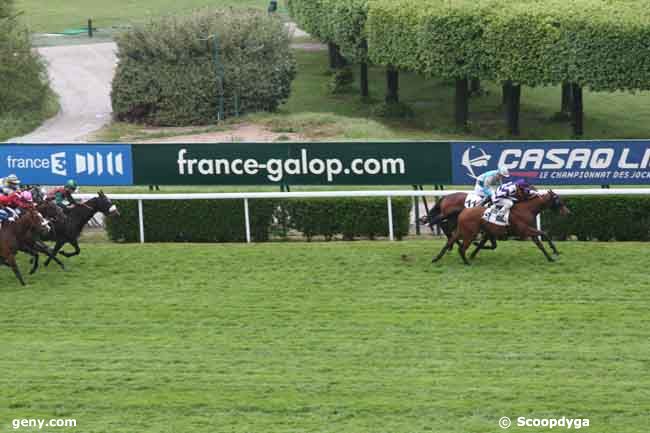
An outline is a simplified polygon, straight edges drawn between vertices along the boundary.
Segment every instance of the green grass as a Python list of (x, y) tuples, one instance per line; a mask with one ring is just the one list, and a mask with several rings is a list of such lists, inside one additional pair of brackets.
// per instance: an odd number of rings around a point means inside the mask
[(0, 113), (0, 143), (11, 138), (21, 136), (30, 132), (41, 126), (45, 120), (56, 115), (59, 109), (58, 97), (51, 91), (42, 107), (32, 110), (24, 112), (6, 112)]
[(93, 18), (93, 25), (101, 29), (113, 26), (123, 26), (144, 21), (150, 17), (154, 17), (188, 12), (194, 9), (205, 7), (244, 7), (265, 8), (269, 3), (264, 0), (219, 0), (215, 1), (201, 0), (116, 0), (109, 1), (94, 0), (16, 0), (17, 9), (24, 12), (23, 19), (33, 32), (61, 32), (66, 29), (86, 26), (89, 18)]
[[(496, 422), (503, 416), (590, 418), (590, 432), (646, 433), (650, 408), (650, 322), (646, 319), (650, 301), (646, 267), (650, 245), (637, 243), (560, 243), (563, 254), (555, 265), (547, 263), (531, 243), (503, 242), (498, 251), (481, 253), (473, 267), (464, 267), (455, 253), (434, 266), (428, 262), (442, 241), (397, 242), (278, 243), (255, 245), (142, 245), (82, 244), (82, 256), (68, 260), (69, 272), (49, 268), (27, 278), (28, 286), (21, 289), (7, 268), (0, 275), (0, 323), (3, 329), (0, 386), (0, 419), (7, 432), (14, 418), (76, 418), (78, 428), (55, 431), (118, 432), (401, 432), (480, 433), (501, 431)], [(532, 431), (513, 427), (509, 431)]]

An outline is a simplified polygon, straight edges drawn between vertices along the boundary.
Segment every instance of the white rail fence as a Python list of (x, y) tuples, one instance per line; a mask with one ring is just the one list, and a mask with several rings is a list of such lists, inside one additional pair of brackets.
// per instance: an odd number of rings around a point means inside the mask
[[(392, 197), (423, 197), (436, 198), (460, 192), (469, 192), (469, 190), (431, 190), (419, 191), (397, 190), (385, 190), (381, 191), (322, 191), (300, 192), (255, 192), (233, 193), (199, 193), (177, 194), (112, 194), (108, 196), (113, 200), (138, 200), (139, 235), (140, 243), (145, 243), (144, 228), (143, 200), (185, 200), (208, 199), (212, 200), (229, 199), (242, 199), (244, 203), (243, 223), (245, 227), (246, 239), (247, 244), (251, 242), (249, 211), (249, 199), (278, 199), (307, 198), (366, 197), (385, 197), (387, 202), (388, 228), (390, 241), (394, 240), (392, 202)], [(559, 189), (555, 191), (561, 196), (592, 196), (615, 195), (650, 195), (650, 189), (644, 188), (613, 188), (611, 189)], [(86, 199), (93, 198), (94, 194), (77, 194), (79, 198)], [(541, 221), (538, 215), (537, 225), (541, 228)], [(541, 193), (547, 192), (540, 189)]]

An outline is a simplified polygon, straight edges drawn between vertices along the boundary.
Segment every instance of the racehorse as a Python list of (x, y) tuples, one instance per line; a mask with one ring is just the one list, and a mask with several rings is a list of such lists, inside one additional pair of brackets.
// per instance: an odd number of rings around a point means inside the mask
[(487, 222), (482, 218), (486, 208), (480, 206), (463, 210), (458, 217), (458, 227), (437, 256), (432, 261), (437, 262), (449, 251), (455, 242), (462, 238), (463, 242), (459, 249), (461, 257), (466, 265), (470, 264), (465, 254), (471, 243), (482, 230), (485, 235), (470, 258), (473, 258), (489, 239), (494, 240), (498, 237), (502, 237), (508, 232), (513, 234), (523, 239), (531, 238), (536, 245), (544, 254), (549, 261), (554, 261), (542, 245), (542, 240), (546, 240), (555, 254), (559, 253), (552, 241), (545, 232), (536, 229), (534, 225), (536, 217), (542, 210), (547, 209), (559, 210), (561, 215), (567, 215), (570, 211), (555, 192), (550, 190), (545, 194), (540, 194), (528, 200), (520, 202), (510, 210), (510, 226), (502, 226)]
[[(98, 212), (100, 212), (107, 216), (119, 215), (117, 208), (101, 190), (97, 196), (73, 207), (65, 212), (63, 218), (57, 218), (53, 225), (54, 229), (47, 240), (55, 241), (55, 245), (53, 249), (53, 257), (60, 253), (66, 257), (71, 257), (80, 254), (80, 249), (78, 243), (79, 237), (84, 227), (93, 216)], [(74, 247), (75, 251), (70, 253), (60, 250), (66, 243), (70, 243)], [(52, 257), (48, 257), (44, 266), (48, 266)]]
[(50, 231), (49, 223), (43, 218), (41, 214), (34, 209), (28, 209), (14, 222), (5, 222), (0, 230), (0, 259), (3, 263), (12, 268), (17, 278), (22, 285), (26, 285), (25, 284), (15, 259), (16, 254), (19, 249), (21, 244), (31, 239), (36, 235), (44, 234)]

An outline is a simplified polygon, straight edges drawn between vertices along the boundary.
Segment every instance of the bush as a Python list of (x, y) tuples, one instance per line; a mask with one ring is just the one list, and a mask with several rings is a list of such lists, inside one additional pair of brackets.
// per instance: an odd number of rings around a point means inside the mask
[(345, 67), (334, 71), (329, 80), (327, 84), (327, 89), (329, 93), (333, 94), (337, 94), (344, 93), (350, 86), (354, 81), (354, 73), (350, 67)]
[(547, 211), (542, 215), (542, 225), (545, 231), (549, 232), (555, 239), (565, 240), (572, 236), (582, 241), (592, 240), (607, 241), (611, 240), (622, 241), (645, 241), (650, 240), (650, 197), (644, 196), (600, 196), (596, 197), (571, 197), (563, 199), (567, 206), (572, 212), (566, 218)]
[[(144, 235), (146, 242), (242, 242), (246, 240), (245, 232), (243, 200), (190, 200), (182, 201), (156, 200), (143, 202), (143, 214), (145, 231)], [(120, 217), (107, 219), (106, 228), (110, 239), (116, 241), (135, 242), (139, 240), (139, 235), (137, 201), (114, 201), (121, 213)], [(270, 200), (249, 200), (251, 238), (256, 241), (267, 241), (270, 227), (276, 203)]]
[[(378, 236), (388, 236), (388, 225), (387, 204), (385, 198), (316, 198), (314, 199), (298, 199), (286, 200), (282, 206), (288, 218), (288, 226), (301, 232), (309, 240), (314, 236), (323, 236), (328, 240), (337, 235), (342, 235), (344, 239), (351, 240), (357, 237), (365, 237), (372, 239)], [(403, 198), (393, 198), (392, 203), (394, 232), (395, 238), (400, 239), (408, 234), (411, 200)]]
[[(346, 240), (358, 237), (374, 238), (388, 235), (387, 205), (385, 198), (347, 198), (323, 199), (295, 199), (280, 201), (255, 199), (249, 201), (252, 240), (260, 242), (268, 240), (271, 230), (285, 236), (288, 229), (297, 229), (309, 240), (315, 236), (323, 236), (328, 239), (341, 234)], [(243, 200), (197, 200), (175, 201), (143, 201), (145, 236), (146, 242), (244, 242), (245, 235)], [(137, 201), (116, 201), (121, 217), (107, 219), (106, 227), (110, 239), (116, 241), (137, 242), (139, 238)], [(408, 234), (411, 203), (410, 199), (397, 198), (392, 201), (394, 233), (398, 240)]]
[(383, 118), (396, 119), (409, 119), (414, 117), (414, 112), (412, 108), (408, 105), (404, 103), (400, 102), (396, 103), (384, 103), (386, 102), (375, 105), (372, 109), (372, 115)]
[(0, 115), (12, 118), (21, 117), (21, 113), (36, 112), (42, 109), (48, 100), (50, 93), (45, 66), (37, 53), (32, 50), (30, 34), (17, 20), (17, 14), (14, 8), (12, 0), (0, 0)]
[[(295, 75), (295, 62), (289, 47), (289, 34), (279, 18), (254, 10), (203, 10), (186, 17), (164, 17), (129, 31), (117, 37), (119, 61), (111, 93), (113, 109), (116, 119), (155, 125), (176, 126), (212, 123), (216, 120), (220, 96), (223, 96), (225, 116), (261, 111), (274, 111), (289, 96), (291, 83)], [(218, 35), (219, 52), (217, 61), (215, 53), (213, 35)], [(219, 84), (223, 73), (223, 91)]]

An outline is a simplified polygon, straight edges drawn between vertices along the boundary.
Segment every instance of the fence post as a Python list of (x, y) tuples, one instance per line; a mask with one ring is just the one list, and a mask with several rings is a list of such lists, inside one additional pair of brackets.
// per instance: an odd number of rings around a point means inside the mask
[(248, 198), (244, 198), (244, 206), (245, 224), (246, 242), (249, 243), (251, 242), (250, 229), (249, 211)]
[(540, 230), (541, 232), (541, 214), (538, 213), (536, 217), (536, 222), (537, 230)]
[(139, 227), (140, 243), (144, 243), (144, 231), (143, 210), (143, 206), (142, 199), (138, 199), (138, 209)]
[(394, 240), (393, 223), (392, 202), (391, 196), (388, 196), (387, 198), (388, 216), (389, 234), (389, 238), (392, 242)]

